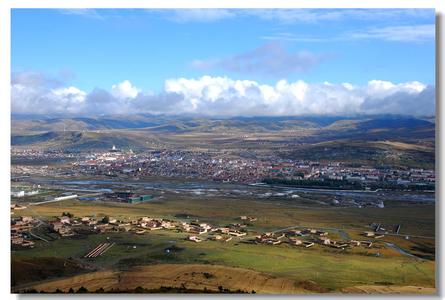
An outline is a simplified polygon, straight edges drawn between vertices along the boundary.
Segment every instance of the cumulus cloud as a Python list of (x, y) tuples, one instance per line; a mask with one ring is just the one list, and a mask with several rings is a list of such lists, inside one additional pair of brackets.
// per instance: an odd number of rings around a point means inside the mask
[(227, 77), (218, 77), (204, 76), (196, 79), (180, 78), (166, 80), (163, 91), (157, 94), (140, 91), (127, 80), (113, 86), (110, 91), (98, 88), (88, 93), (74, 87), (49, 87), (31, 79), (27, 84), (20, 82), (12, 83), (12, 112), (17, 113), (60, 113), (84, 115), (135, 113), (146, 113), (175, 115), (182, 114), (191, 114), (211, 116), (272, 116), (295, 115), (343, 115), (366, 114), (392, 114), (427, 115), (435, 113), (435, 88), (416, 81), (400, 83), (378, 80), (371, 80), (365, 85), (359, 86), (348, 83), (335, 84), (327, 82), (321, 83), (308, 83), (300, 80), (293, 82), (279, 80), (273, 85), (263, 84), (250, 80), (234, 80)]
[(249, 51), (229, 57), (220, 59), (198, 60), (192, 61), (191, 66), (196, 69), (203, 70), (217, 69), (246, 74), (262, 74), (270, 76), (279, 77), (287, 76), (292, 73), (298, 73), (305, 72), (316, 66), (323, 60), (327, 58), (327, 55), (321, 54), (317, 54), (307, 51), (289, 52), (284, 49), (281, 43), (273, 42), (261, 46)]
[(112, 85), (111, 91), (112, 95), (118, 98), (135, 98), (140, 91), (140, 90), (133, 86), (130, 81), (126, 80), (124, 80), (124, 81), (118, 84), (114, 85)]

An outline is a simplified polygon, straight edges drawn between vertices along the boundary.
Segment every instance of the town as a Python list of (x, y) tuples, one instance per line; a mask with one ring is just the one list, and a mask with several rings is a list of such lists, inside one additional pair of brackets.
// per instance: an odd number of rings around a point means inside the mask
[[(97, 151), (85, 153), (77, 153), (57, 151), (23, 150), (13, 149), (11, 154), (13, 159), (27, 159), (30, 163), (23, 165), (11, 165), (12, 181), (17, 180), (23, 176), (52, 176), (74, 178), (81, 176), (97, 176), (127, 178), (135, 180), (152, 176), (174, 178), (199, 179), (224, 182), (251, 183), (280, 183), (308, 187), (320, 187), (354, 189), (400, 189), (433, 190), (435, 182), (435, 170), (406, 168), (398, 169), (389, 166), (375, 167), (332, 161), (311, 161), (282, 159), (272, 155), (249, 159), (234, 155), (232, 153), (173, 150), (161, 150), (136, 153), (131, 150), (125, 152), (114, 147), (107, 151)], [(32, 161), (49, 160), (66, 162), (48, 165), (32, 165)]]

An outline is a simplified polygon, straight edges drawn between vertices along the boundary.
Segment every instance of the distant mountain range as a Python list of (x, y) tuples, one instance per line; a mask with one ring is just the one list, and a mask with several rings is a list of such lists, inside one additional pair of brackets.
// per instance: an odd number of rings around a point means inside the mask
[(156, 131), (165, 131), (169, 132), (197, 130), (205, 130), (220, 129), (220, 127), (233, 128), (238, 128), (246, 130), (282, 130), (288, 128), (318, 128), (343, 124), (347, 121), (354, 123), (362, 123), (362, 127), (375, 128), (373, 127), (393, 128), (429, 125), (434, 122), (434, 117), (429, 117), (421, 118), (409, 116), (387, 115), (346, 117), (338, 116), (300, 116), (278, 117), (248, 117), (214, 118), (197, 117), (153, 115), (145, 114), (123, 115), (117, 115), (94, 117), (63, 117), (39, 115), (22, 115), (12, 114), (12, 131), (50, 131), (73, 130), (93, 130), (116, 129), (137, 129), (144, 128)]
[(245, 135), (259, 135), (263, 136), (270, 134), (276, 137), (285, 136), (293, 142), (309, 143), (313, 144), (323, 142), (341, 140), (364, 141), (394, 140), (406, 142), (434, 141), (435, 133), (435, 121), (433, 117), (422, 118), (409, 116), (396, 116), (392, 115), (344, 117), (338, 116), (264, 117), (247, 117), (219, 118), (158, 116), (143, 114), (137, 115), (124, 115), (93, 117), (72, 117), (12, 116), (12, 124), (11, 145), (16, 146), (38, 145), (45, 148), (96, 149), (108, 148), (114, 145), (125, 148), (144, 149), (148, 147), (146, 141), (149, 136), (151, 140), (161, 139), (168, 136), (195, 135), (225, 135), (229, 134), (234, 141)]

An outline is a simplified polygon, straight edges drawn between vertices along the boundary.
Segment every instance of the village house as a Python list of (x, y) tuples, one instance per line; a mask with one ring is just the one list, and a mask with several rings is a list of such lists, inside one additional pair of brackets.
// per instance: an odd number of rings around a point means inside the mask
[(290, 236), (302, 236), (304, 235), (301, 230), (291, 230), (287, 232), (287, 235)]
[(205, 223), (201, 223), (200, 222), (199, 227), (201, 227), (202, 229), (209, 230), (212, 228), (209, 224)]
[(304, 247), (308, 248), (314, 246), (314, 243), (312, 242), (304, 241), (303, 244)]
[(21, 216), (20, 220), (24, 223), (29, 223), (33, 221), (33, 217), (29, 216)]
[[(22, 237), (19, 243), (19, 240), (16, 240), (16, 245), (21, 245), (22, 247), (26, 247), (33, 248), (35, 244), (33, 241), (23, 239)], [(14, 241), (12, 240), (11, 240), (12, 242)]]
[(197, 243), (202, 241), (199, 237), (195, 236), (188, 236), (186, 239), (190, 241), (197, 242)]
[(246, 224), (234, 223), (232, 224), (230, 224), (229, 227), (233, 229), (237, 229), (246, 228), (247, 226)]
[(25, 209), (28, 207), (26, 206), (25, 206), (17, 204), (11, 204), (11, 210), (20, 210)]
[(328, 234), (328, 232), (317, 230), (311, 229), (311, 234), (314, 234), (320, 236), (327, 236)]
[(182, 229), (186, 232), (187, 232), (195, 234), (201, 234), (209, 232), (207, 228), (203, 228), (196, 224), (195, 222), (195, 225), (189, 224), (188, 224), (184, 222), (182, 226)]
[(61, 216), (57, 218), (59, 219), (58, 220), (63, 224), (70, 224), (71, 222), (71, 221), (70, 217), (66, 216)]
[(74, 235), (74, 233), (71, 229), (71, 227), (69, 223), (63, 223), (60, 219), (50, 223), (50, 226), (52, 230), (62, 236), (70, 236)]
[(215, 235), (208, 237), (209, 240), (216, 241), (221, 240), (224, 238), (220, 235)]
[(52, 230), (56, 231), (54, 232), (59, 232), (59, 228), (60, 230), (63, 226), (63, 223), (60, 221), (56, 221), (52, 222), (50, 226)]
[(232, 240), (234, 238), (231, 236), (221, 239), (225, 242), (228, 242)]
[(350, 245), (347, 243), (342, 243), (335, 241), (330, 243), (330, 247), (336, 248), (338, 249), (342, 249), (342, 250), (348, 247)]
[(161, 223), (161, 227), (165, 228), (166, 229), (173, 229), (177, 227), (173, 224), (173, 222), (169, 220), (168, 220), (162, 220)]
[(331, 240), (329, 238), (325, 237), (321, 237), (319, 240), (321, 244), (325, 245), (329, 245), (331, 244)]
[(62, 236), (72, 236), (76, 234), (71, 230), (71, 228), (66, 226), (62, 226), (62, 227), (58, 229), (58, 233)]
[(117, 223), (111, 224), (112, 225), (118, 228), (118, 229), (122, 229), (126, 231), (129, 231), (131, 228), (131, 223), (129, 222), (118, 221)]
[(109, 232), (114, 231), (114, 226), (113, 226), (109, 224), (96, 224), (94, 228), (99, 230), (101, 233), (105, 232)]
[(361, 242), (356, 240), (350, 240), (350, 245), (355, 246), (357, 247), (361, 245)]
[(18, 236), (11, 236), (11, 243), (14, 245), (20, 245), (22, 244), (24, 240), (23, 237), (16, 235)]
[(255, 241), (258, 243), (269, 244), (273, 245), (277, 245), (281, 243), (282, 242), (279, 238), (285, 237), (284, 236), (284, 235), (277, 237), (272, 233), (268, 233), (265, 233), (259, 236), (256, 236)]
[(141, 222), (148, 222), (152, 220), (152, 218), (148, 217), (143, 217), (138, 220)]
[(295, 245), (302, 245), (303, 241), (299, 239), (295, 238), (290, 238), (289, 241), (290, 244)]
[(224, 234), (228, 234), (230, 230), (230, 228), (225, 227), (222, 227), (218, 228), (212, 229), (213, 232), (216, 232)]
[(244, 232), (243, 232), (235, 230), (231, 230), (227, 233), (230, 235), (238, 237), (244, 236), (248, 233)]
[(240, 219), (246, 221), (253, 222), (257, 220), (257, 219), (256, 217), (244, 216), (240, 216)]
[(361, 244), (366, 247), (371, 248), (373, 244), (371, 241), (361, 241)]

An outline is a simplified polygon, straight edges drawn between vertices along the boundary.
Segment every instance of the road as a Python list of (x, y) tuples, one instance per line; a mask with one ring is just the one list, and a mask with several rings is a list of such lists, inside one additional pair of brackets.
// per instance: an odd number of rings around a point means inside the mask
[(61, 199), (56, 199), (44, 201), (38, 202), (29, 203), (28, 205), (38, 205), (47, 203), (58, 202), (68, 200), (78, 199), (80, 197), (88, 197), (99, 196), (103, 194), (102, 192), (96, 192), (94, 193), (86, 194), (75, 197), (77, 198)]

